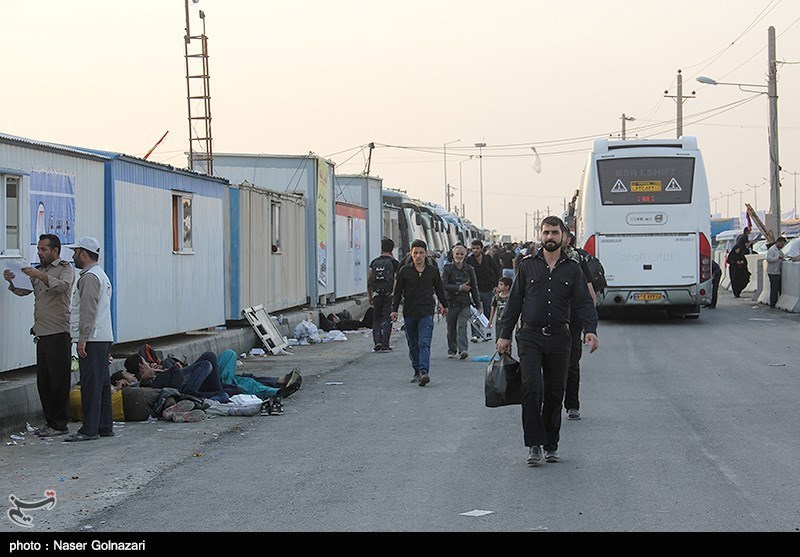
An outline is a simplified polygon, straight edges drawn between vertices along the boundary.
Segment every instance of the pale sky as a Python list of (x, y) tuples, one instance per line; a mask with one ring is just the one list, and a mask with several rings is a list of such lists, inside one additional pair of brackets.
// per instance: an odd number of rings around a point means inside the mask
[[(768, 98), (731, 87), (702, 85), (694, 79), (703, 74), (722, 82), (766, 84), (768, 26), (775, 26), (778, 69), (780, 163), (786, 172), (800, 172), (800, 0), (549, 0), (402, 0), (202, 0), (190, 6), (192, 34), (202, 30), (197, 10), (205, 11), (210, 58), (213, 149), (219, 153), (307, 154), (310, 150), (335, 162), (338, 174), (359, 174), (366, 168), (367, 144), (375, 142), (370, 174), (383, 178), (384, 188), (402, 188), (412, 197), (445, 205), (445, 160), (442, 146), (447, 143), (447, 181), (454, 189), (453, 208), (463, 199), (467, 218), (480, 225), (480, 175), (475, 142), (483, 142), (483, 225), (518, 239), (524, 235), (526, 214), (560, 213), (578, 185), (593, 139), (621, 133), (622, 114), (636, 119), (626, 123), (628, 137), (675, 137), (676, 99), (677, 69), (683, 74), (684, 103), (684, 135), (696, 135), (705, 159), (714, 212), (739, 214), (741, 201), (769, 209), (769, 185), (758, 186), (768, 177)], [(181, 167), (187, 166), (188, 132), (183, 40), (185, 23), (185, 0), (0, 0), (0, 49), (2, 56), (0, 132), (35, 139), (109, 150), (142, 157), (166, 131), (170, 133), (149, 159)], [(782, 209), (793, 208), (796, 176), (783, 173)], [(534, 173), (532, 145), (541, 156), (541, 173)]]

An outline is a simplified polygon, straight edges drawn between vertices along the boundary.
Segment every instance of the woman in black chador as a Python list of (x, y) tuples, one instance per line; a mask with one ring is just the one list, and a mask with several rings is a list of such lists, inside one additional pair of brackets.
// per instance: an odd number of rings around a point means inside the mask
[(737, 244), (732, 249), (727, 258), (727, 262), (729, 270), (731, 287), (734, 297), (739, 298), (741, 293), (748, 284), (750, 280), (750, 273), (748, 269), (747, 262), (745, 255), (745, 251), (742, 244)]

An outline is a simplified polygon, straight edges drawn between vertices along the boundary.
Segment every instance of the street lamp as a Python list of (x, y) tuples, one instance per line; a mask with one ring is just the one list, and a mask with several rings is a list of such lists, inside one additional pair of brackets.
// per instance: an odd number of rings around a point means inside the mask
[(479, 147), (480, 179), (480, 220), (481, 228), (484, 229), (483, 208), (483, 183), (482, 160), (482, 148), (486, 147), (486, 142), (478, 142), (480, 143), (475, 143), (475, 147)]
[(447, 145), (459, 142), (462, 139), (457, 139), (443, 144), (444, 166), (444, 173), (445, 195), (445, 205), (448, 212), (450, 211), (450, 203), (449, 186), (447, 180), (447, 172), (446, 153), (446, 149)]
[(474, 158), (474, 155), (469, 155), (469, 157), (459, 162), (459, 195), (460, 199), (459, 202), (461, 213), (461, 217), (463, 218), (465, 212), (463, 202), (463, 190), (462, 173), (462, 169), (461, 165), (466, 162)]
[(740, 198), (740, 214), (743, 207), (744, 207), (743, 202), (743, 194), (745, 190), (734, 190), (736, 189), (732, 190), (732, 194), (739, 194)]
[[(775, 28), (771, 26), (768, 29), (768, 74), (767, 85), (719, 82), (707, 76), (700, 76), (696, 78), (698, 82), (710, 85), (733, 85), (746, 92), (754, 92), (767, 95), (769, 100), (769, 151), (770, 173), (770, 212), (773, 222), (767, 222), (767, 229), (772, 228), (776, 238), (780, 236), (781, 230), (780, 187), (780, 176), (778, 130), (777, 101), (777, 66), (775, 48)], [(766, 91), (747, 91), (744, 87), (766, 88)]]

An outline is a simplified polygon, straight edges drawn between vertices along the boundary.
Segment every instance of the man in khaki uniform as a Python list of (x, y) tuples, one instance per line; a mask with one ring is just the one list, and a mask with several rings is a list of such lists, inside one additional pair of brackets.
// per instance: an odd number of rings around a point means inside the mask
[(57, 235), (44, 234), (39, 237), (37, 250), (41, 265), (34, 267), (25, 267), (21, 270), (30, 278), (32, 289), (15, 288), (12, 282), (16, 275), (9, 270), (5, 270), (3, 276), (9, 283), (8, 289), (19, 297), (34, 293), (34, 323), (31, 329), (36, 344), (37, 366), (37, 387), (45, 418), (46, 424), (35, 432), (40, 437), (68, 434), (69, 408), (69, 393), (71, 380), (70, 297), (75, 277), (74, 269), (70, 263), (60, 258), (61, 242)]

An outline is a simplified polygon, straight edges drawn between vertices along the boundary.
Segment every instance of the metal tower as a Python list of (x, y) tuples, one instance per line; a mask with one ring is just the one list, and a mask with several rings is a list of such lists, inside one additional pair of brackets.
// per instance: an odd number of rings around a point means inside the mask
[(192, 35), (190, 29), (189, 0), (185, 0), (186, 19), (185, 38), (185, 57), (189, 136), (189, 168), (213, 176), (213, 159), (211, 126), (210, 83), (208, 56), (208, 48), (205, 23), (205, 15), (203, 11), (199, 10), (199, 16), (202, 22), (202, 35)]

